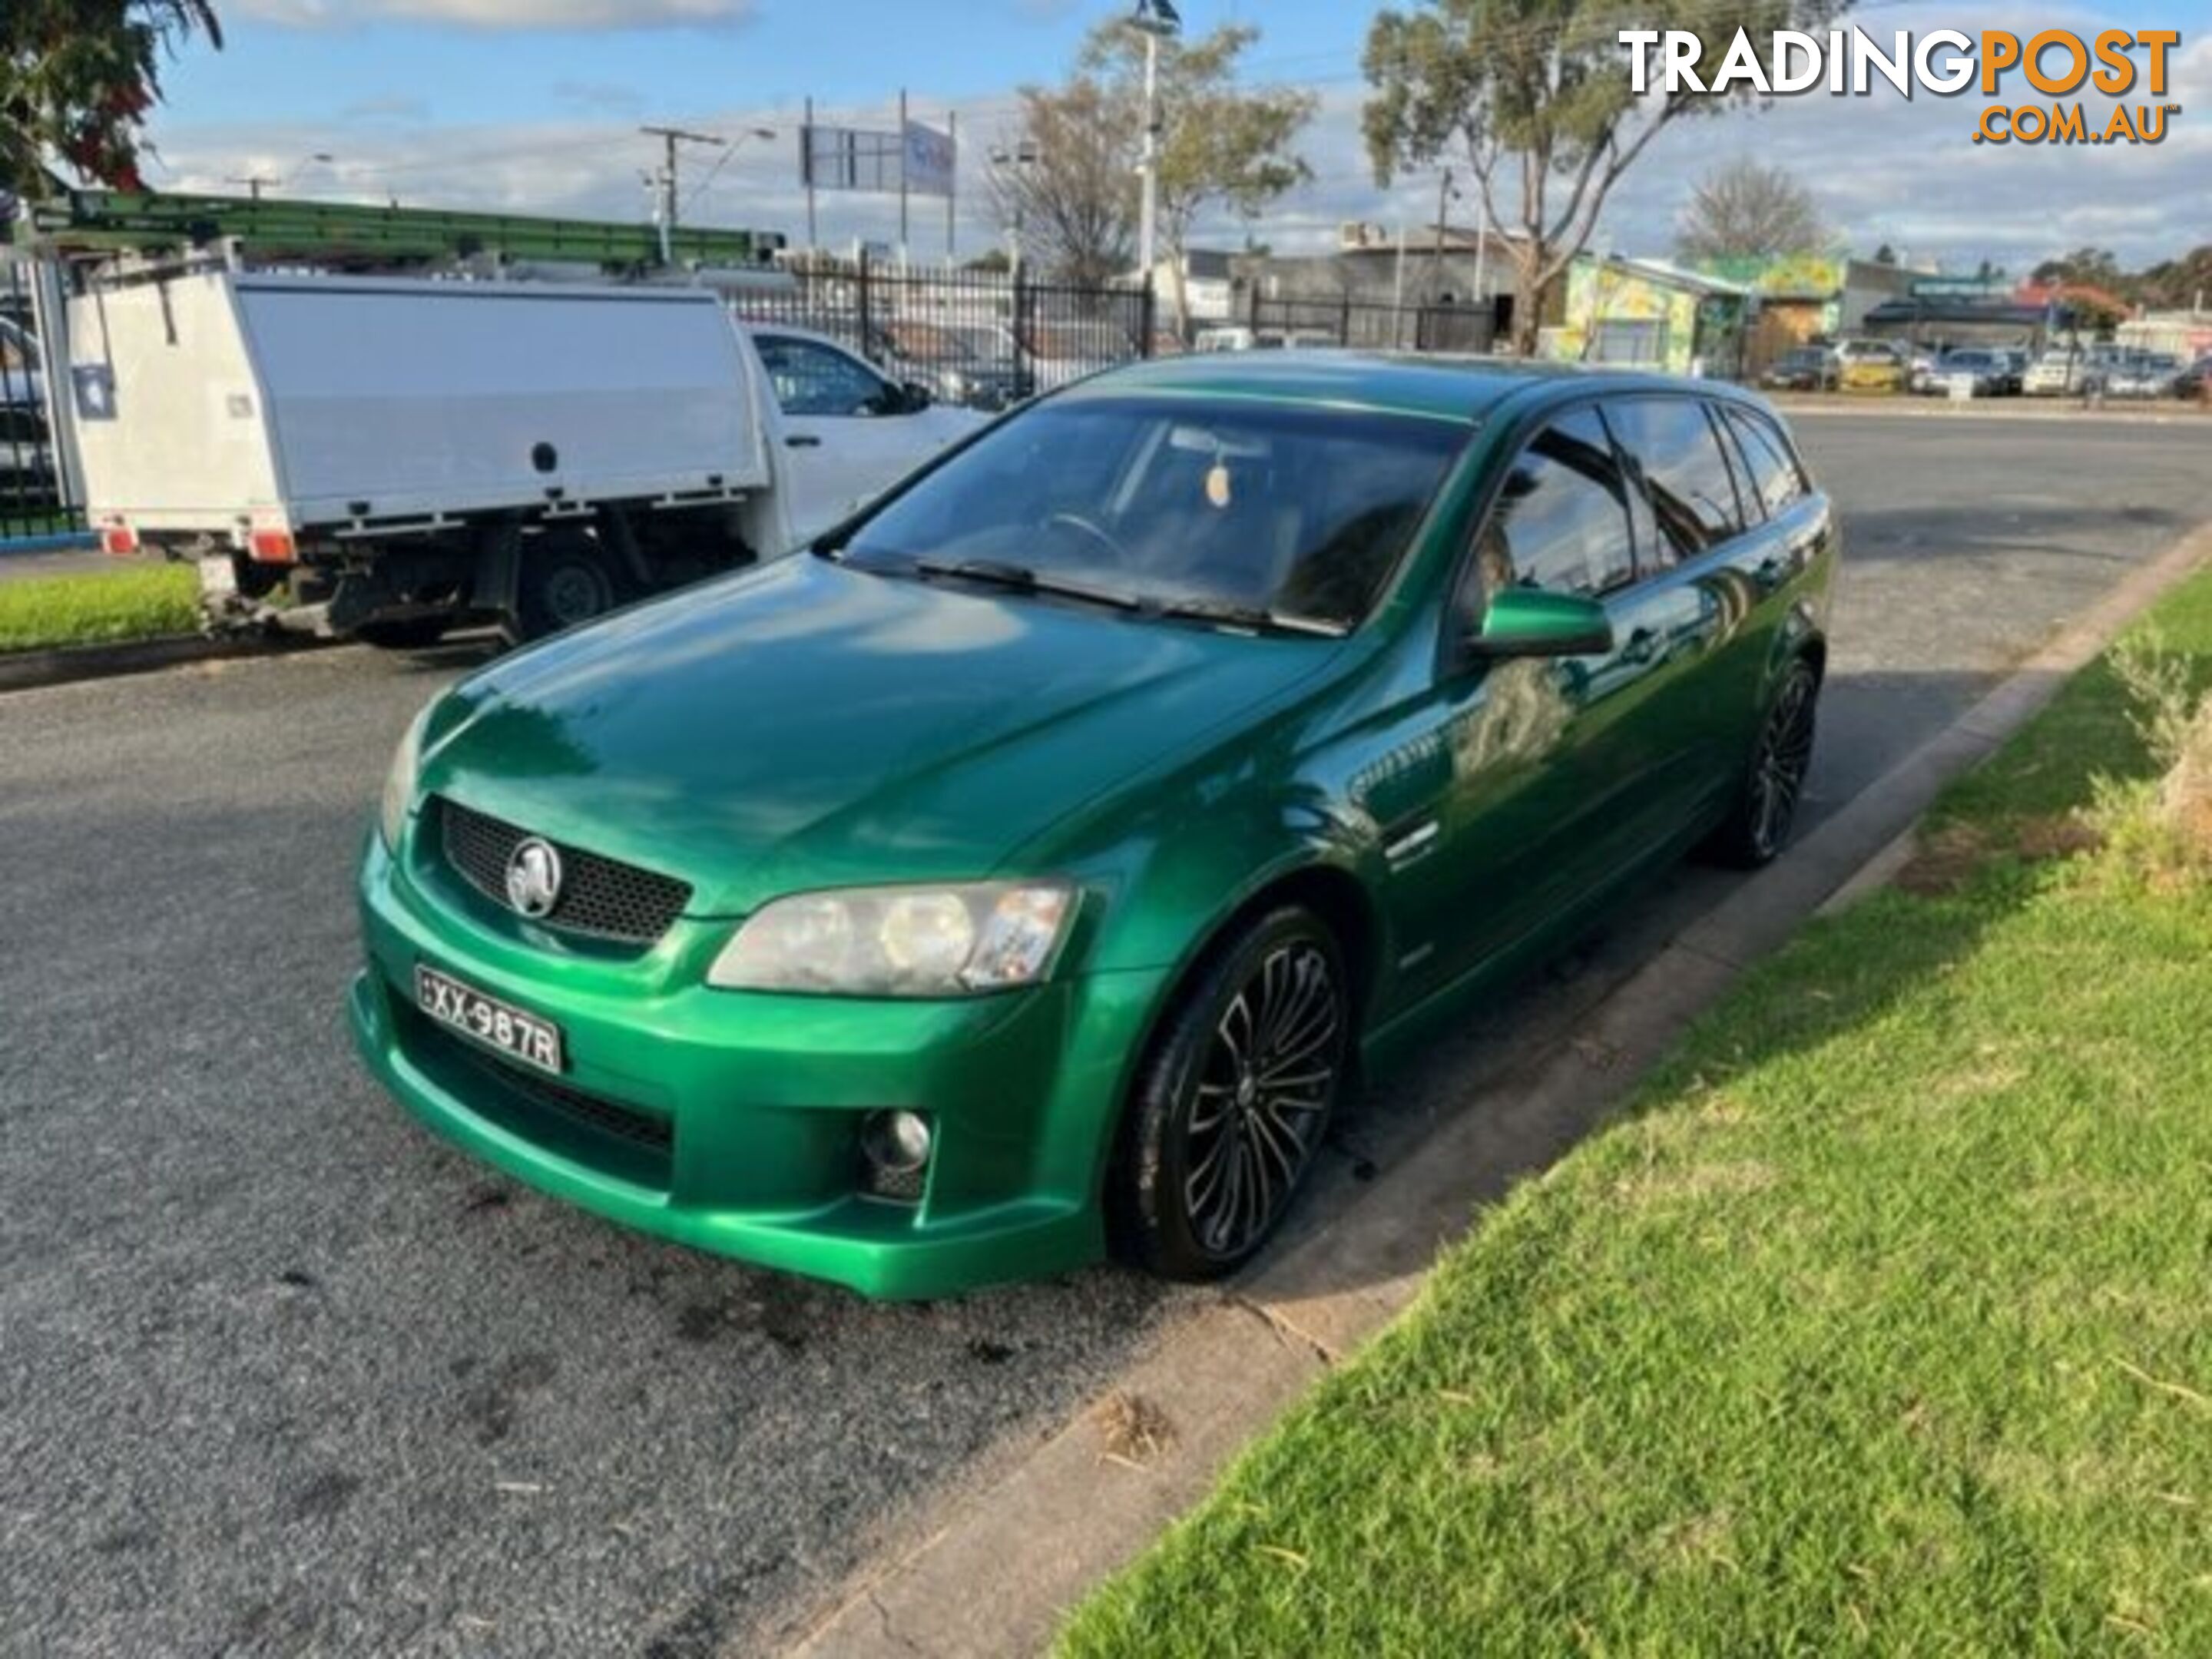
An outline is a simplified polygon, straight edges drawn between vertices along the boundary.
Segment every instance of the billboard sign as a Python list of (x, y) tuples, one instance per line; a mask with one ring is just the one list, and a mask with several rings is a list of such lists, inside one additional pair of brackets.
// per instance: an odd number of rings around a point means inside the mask
[(954, 195), (957, 149), (951, 137), (919, 123), (908, 123), (903, 132), (811, 125), (801, 129), (801, 183), (809, 190), (884, 194), (909, 194), (948, 198)]
[(905, 185), (911, 193), (949, 198), (955, 194), (955, 176), (957, 170), (957, 146), (951, 137), (921, 124), (910, 122), (906, 125), (904, 153)]

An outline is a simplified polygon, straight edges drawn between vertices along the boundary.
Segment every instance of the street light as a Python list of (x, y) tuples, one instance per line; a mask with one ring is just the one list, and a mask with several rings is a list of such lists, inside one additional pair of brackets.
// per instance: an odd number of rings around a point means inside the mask
[(1145, 123), (1141, 170), (1143, 179), (1139, 249), (1139, 266), (1149, 282), (1155, 264), (1158, 211), (1157, 168), (1161, 127), (1158, 92), (1158, 67), (1160, 42), (1180, 36), (1182, 21), (1171, 0), (1138, 0), (1129, 23), (1146, 38)]

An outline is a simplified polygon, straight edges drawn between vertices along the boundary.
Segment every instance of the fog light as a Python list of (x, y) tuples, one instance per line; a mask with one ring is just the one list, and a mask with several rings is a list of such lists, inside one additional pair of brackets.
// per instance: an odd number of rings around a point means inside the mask
[(934, 1140), (928, 1119), (919, 1114), (901, 1109), (872, 1113), (863, 1121), (860, 1136), (864, 1188), (872, 1195), (911, 1202), (920, 1200)]

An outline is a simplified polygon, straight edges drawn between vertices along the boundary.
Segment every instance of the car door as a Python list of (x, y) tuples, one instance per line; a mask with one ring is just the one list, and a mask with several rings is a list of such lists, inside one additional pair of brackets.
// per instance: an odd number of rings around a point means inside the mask
[(901, 390), (857, 356), (824, 341), (771, 332), (756, 332), (752, 337), (784, 417), (786, 453), (785, 481), (790, 494), (789, 515), (795, 536), (808, 540), (839, 521), (901, 477), (938, 447), (930, 429), (908, 426), (908, 401)]
[(1641, 512), (1649, 510), (1650, 532), (1640, 538), (1643, 580), (1619, 622), (1626, 647), (1648, 657), (1656, 672), (1642, 717), (1630, 737), (1636, 763), (1652, 768), (1645, 834), (1666, 839), (1706, 814), (1734, 777), (1748, 741), (1742, 734), (1743, 711), (1755, 702), (1760, 665), (1748, 640), (1770, 586), (1758, 573), (1765, 554), (1764, 514), (1738, 479), (1742, 465), (1709, 401), (1686, 394), (1641, 393), (1607, 398), (1605, 406)]
[[(1663, 769), (1664, 750), (1645, 740), (1645, 707), (1661, 680), (1686, 670), (1664, 636), (1669, 606), (1645, 597), (1638, 584), (1632, 485), (1598, 409), (1587, 404), (1553, 417), (1521, 447), (1475, 535), (1448, 603), (1446, 645), (1420, 732), (1401, 747), (1402, 763), (1380, 769), (1367, 807), (1383, 826), (1391, 911), (1406, 990), (1416, 995), (1447, 984), (1542, 933), (1627, 866), (1653, 809), (1654, 773)], [(1559, 659), (1486, 659), (1452, 647), (1479, 628), (1492, 594), (1510, 585), (1600, 598), (1613, 620), (1615, 642), (1608, 652)]]

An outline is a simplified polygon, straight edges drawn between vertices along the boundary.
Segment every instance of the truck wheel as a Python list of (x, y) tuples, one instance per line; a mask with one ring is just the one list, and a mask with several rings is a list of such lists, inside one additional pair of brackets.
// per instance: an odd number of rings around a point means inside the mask
[(605, 557), (595, 543), (581, 538), (564, 538), (543, 546), (524, 549), (518, 580), (517, 606), (521, 639), (527, 642), (587, 623), (613, 609), (618, 597), (613, 576)]
[(366, 623), (356, 630), (357, 637), (372, 647), (386, 651), (420, 651), (435, 646), (446, 635), (449, 624), (441, 617), (421, 617), (410, 619)]

